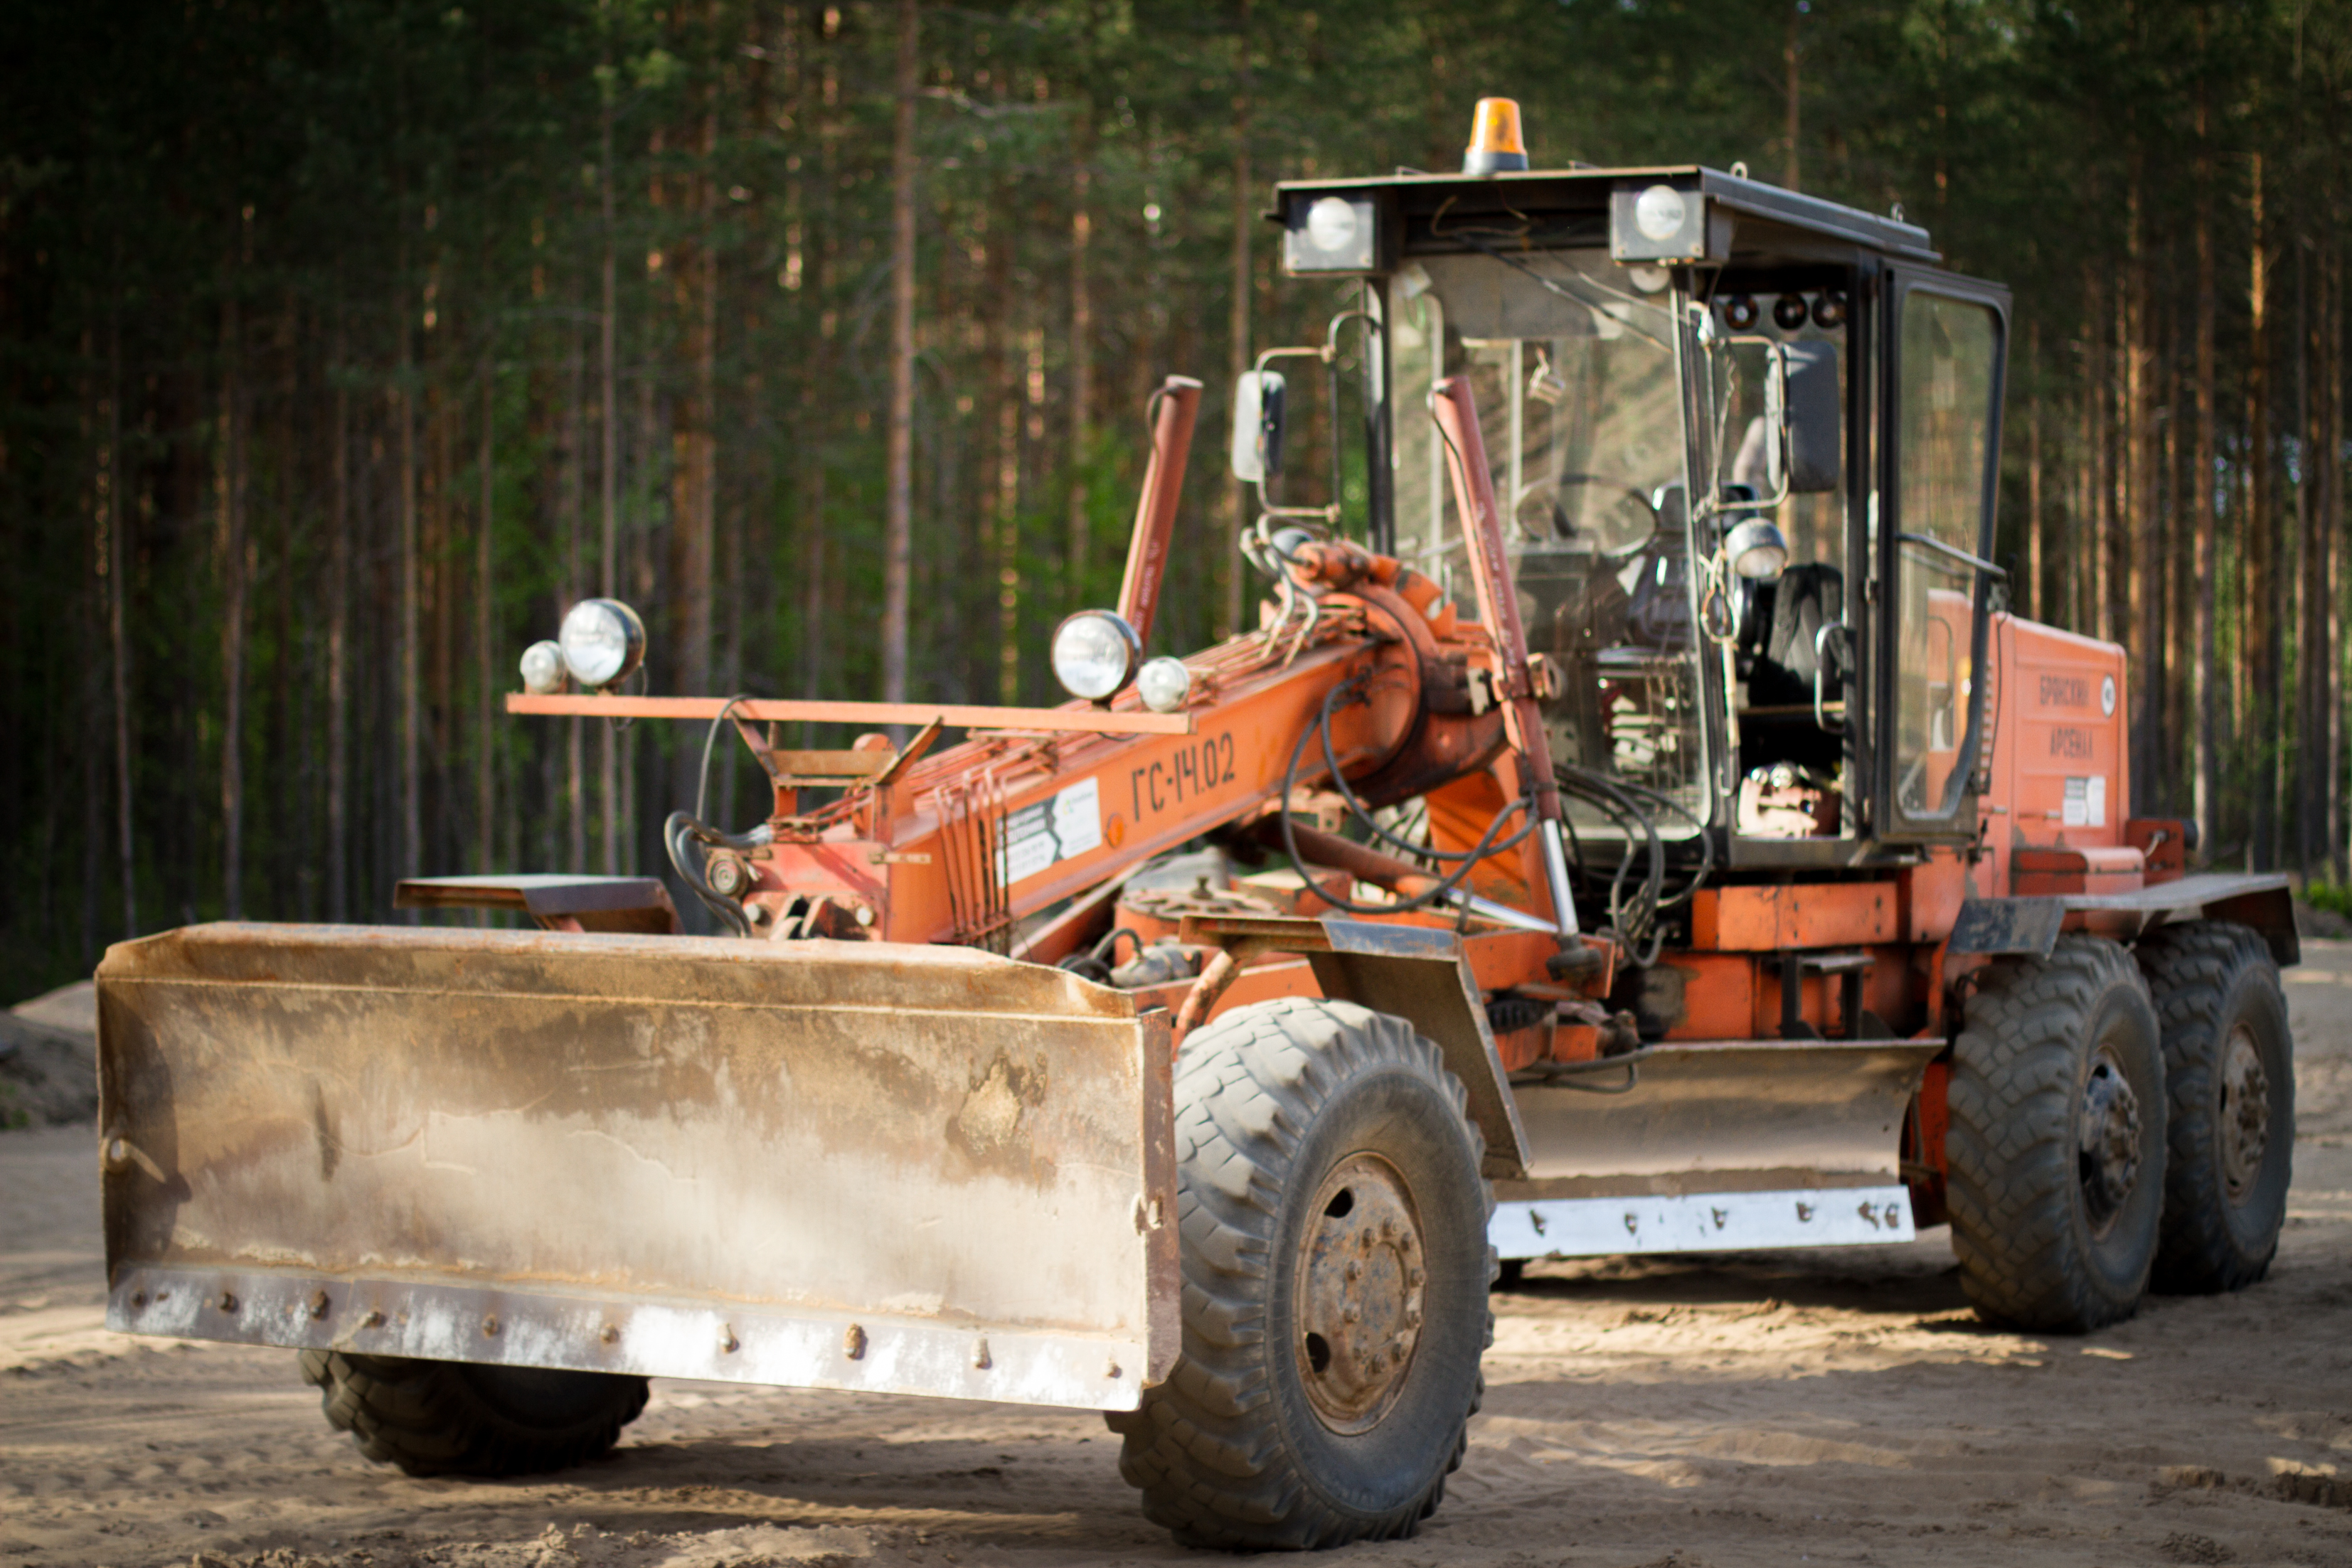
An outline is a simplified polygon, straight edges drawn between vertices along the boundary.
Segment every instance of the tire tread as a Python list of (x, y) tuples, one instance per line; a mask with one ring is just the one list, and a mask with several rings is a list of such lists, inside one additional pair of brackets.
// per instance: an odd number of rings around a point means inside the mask
[[(1123, 1436), (1120, 1473), (1142, 1492), (1145, 1515), (1187, 1544), (1221, 1549), (1313, 1548), (1408, 1535), (1439, 1505), (1444, 1479), (1466, 1452), (1466, 1426), (1483, 1400), (1482, 1375), (1457, 1421), (1450, 1458), (1424, 1492), (1371, 1520), (1342, 1513), (1315, 1496), (1271, 1418), (1263, 1284), (1272, 1265), (1283, 1178), (1323, 1096), (1366, 1065), (1401, 1065), (1430, 1081), (1461, 1116), (1476, 1157), (1485, 1145), (1467, 1112), (1467, 1094), (1437, 1050), (1402, 1020), (1320, 998), (1283, 998), (1232, 1014), (1186, 1040), (1176, 1067), (1177, 1147), (1186, 1181), (1178, 1216), (1186, 1255), (1183, 1355), (1169, 1379), (1148, 1395), (1142, 1409), (1112, 1416), (1110, 1426)], [(1480, 1346), (1492, 1343), (1493, 1317), (1486, 1312)], [(1482, 1180), (1485, 1217), (1492, 1217), (1491, 1188)]]

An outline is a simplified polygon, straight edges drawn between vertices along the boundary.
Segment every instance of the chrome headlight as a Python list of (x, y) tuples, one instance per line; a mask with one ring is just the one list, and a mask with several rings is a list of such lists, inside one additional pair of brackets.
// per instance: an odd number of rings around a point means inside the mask
[(556, 641), (543, 639), (526, 649), (520, 662), (520, 676), (526, 691), (532, 695), (551, 695), (561, 691), (567, 678), (567, 670), (562, 648)]
[(1146, 706), (1156, 713), (1172, 713), (1181, 709), (1190, 695), (1191, 680), (1189, 670), (1181, 659), (1171, 656), (1160, 656), (1147, 662), (1138, 674), (1137, 685), (1139, 695)]
[(1786, 567), (1789, 550), (1786, 539), (1777, 524), (1766, 518), (1750, 517), (1731, 528), (1724, 541), (1724, 552), (1736, 576), (1752, 580), (1777, 580)]
[(614, 599), (591, 599), (575, 605), (564, 619), (559, 639), (562, 659), (573, 677), (584, 689), (598, 690), (618, 685), (637, 668), (645, 653), (646, 633), (640, 618), (629, 606)]
[(1055, 632), (1051, 647), (1051, 664), (1057, 680), (1072, 695), (1093, 701), (1105, 700), (1124, 687), (1134, 674), (1140, 656), (1140, 639), (1121, 617), (1105, 610), (1082, 611), (1066, 619)]

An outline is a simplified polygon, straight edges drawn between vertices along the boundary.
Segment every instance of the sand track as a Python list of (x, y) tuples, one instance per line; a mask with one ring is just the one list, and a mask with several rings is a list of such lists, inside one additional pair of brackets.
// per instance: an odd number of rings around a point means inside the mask
[[(2302, 1121), (2289, 1229), (2271, 1281), (2231, 1298), (2152, 1300), (2135, 1320), (2080, 1341), (1984, 1330), (1965, 1309), (1941, 1231), (1911, 1246), (1811, 1254), (1545, 1265), (1497, 1301), (1488, 1400), (1444, 1506), (1416, 1540), (1333, 1553), (1328, 1561), (1635, 1568), (1759, 1563), (2352, 1564), (2352, 944), (2311, 943), (2287, 987), (2297, 1030)], [(1140, 1520), (1098, 1418), (984, 1406), (664, 1383), (616, 1455), (580, 1472), (529, 1483), (420, 1482), (369, 1464), (326, 1427), (287, 1353), (131, 1341), (105, 1332), (89, 1134), (55, 1129), (0, 1134), (0, 1568), (142, 1564), (684, 1568), (791, 1563), (1045, 1565), (1190, 1559)]]

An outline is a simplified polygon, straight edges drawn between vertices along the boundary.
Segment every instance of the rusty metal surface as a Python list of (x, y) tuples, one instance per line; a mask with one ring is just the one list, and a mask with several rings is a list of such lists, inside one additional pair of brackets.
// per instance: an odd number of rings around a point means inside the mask
[[(216, 925), (117, 946), (99, 969), (105, 1217), (114, 1326), (130, 1331), (308, 1345), (321, 1333), (390, 1333), (400, 1353), (1125, 1408), (1174, 1361), (1178, 1294), (1167, 1019), (1067, 974), (956, 948), (455, 930)], [(845, 1370), (812, 1350), (856, 1323), (874, 1350)], [(336, 1315), (368, 1292), (407, 1292), (373, 1329)], [(194, 1312), (205, 1291), (263, 1305)], [(328, 1313), (310, 1319), (281, 1309), (324, 1291)], [(455, 1331), (496, 1315), (500, 1333)]]
[(2049, 956), (2063, 925), (2065, 908), (2055, 897), (1969, 898), (1963, 903), (1949, 933), (1948, 951), (1958, 954)]
[[(1927, 1062), (1944, 1047), (1941, 1040), (1916, 1041), (1733, 1042), (1657, 1047), (1633, 1059), (1634, 1088), (1624, 1093), (1592, 1092), (1562, 1086), (1522, 1083), (1514, 1090), (1530, 1144), (1526, 1183), (1497, 1184), (1497, 1198), (1777, 1190), (1899, 1184), (1898, 1155), (1903, 1117)], [(1615, 1088), (1623, 1076), (1613, 1065), (1578, 1076), (1596, 1088)]]
[(2300, 961), (2299, 943), (2293, 918), (2291, 885), (2287, 877), (2275, 873), (2208, 873), (2188, 875), (2126, 893), (2104, 894), (2071, 894), (2054, 895), (2068, 910), (2125, 917), (2138, 932), (2188, 911), (2198, 911), (2210, 918), (2234, 920), (2261, 931), (2269, 941), (2278, 962), (2288, 967)]
[(1455, 933), (1440, 928), (1328, 917), (1322, 920), (1329, 949), (1308, 956), (1324, 995), (1351, 999), (1374, 1010), (1409, 1019), (1441, 1049), (1448, 1067), (1466, 1086), (1470, 1112), (1486, 1139), (1486, 1173), (1497, 1177), (1517, 1176), (1525, 1172), (1531, 1145), (1488, 1022), (1481, 991)]
[(402, 879), (395, 886), (394, 908), (490, 908), (525, 911), (542, 930), (613, 934), (670, 935), (678, 931), (678, 922), (667, 888), (657, 878), (525, 873), (521, 874)]

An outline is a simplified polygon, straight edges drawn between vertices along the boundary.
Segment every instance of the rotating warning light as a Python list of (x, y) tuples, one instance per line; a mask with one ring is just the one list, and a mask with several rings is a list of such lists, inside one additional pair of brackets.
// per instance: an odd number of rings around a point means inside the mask
[(1521, 132), (1519, 107), (1516, 100), (1503, 98), (1480, 99), (1474, 112), (1473, 136), (1463, 158), (1463, 173), (1475, 175), (1528, 170), (1529, 164)]

